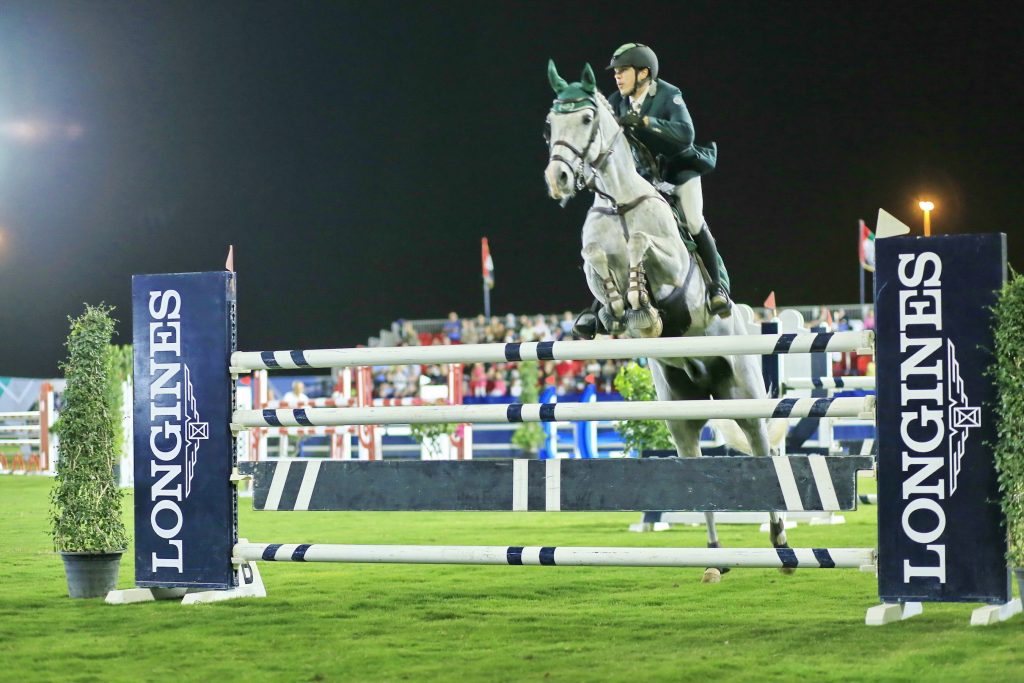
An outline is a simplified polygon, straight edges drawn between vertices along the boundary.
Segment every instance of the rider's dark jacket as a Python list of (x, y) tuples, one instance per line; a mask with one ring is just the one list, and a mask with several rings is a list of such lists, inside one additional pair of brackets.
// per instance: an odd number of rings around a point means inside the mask
[[(694, 177), (706, 174), (715, 168), (717, 157), (717, 146), (712, 142), (709, 147), (694, 145), (694, 126), (680, 90), (664, 80), (657, 79), (654, 91), (645, 98), (639, 115), (648, 117), (649, 125), (636, 127), (632, 131), (633, 136), (649, 150), (658, 163), (660, 178), (674, 184), (680, 184)], [(630, 109), (628, 100), (616, 90), (608, 99), (619, 117), (626, 115)]]

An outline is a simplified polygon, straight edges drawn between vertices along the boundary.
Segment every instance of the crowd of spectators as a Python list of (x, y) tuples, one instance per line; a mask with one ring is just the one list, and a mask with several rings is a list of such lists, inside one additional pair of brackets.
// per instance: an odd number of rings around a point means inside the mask
[[(462, 318), (452, 311), (437, 331), (418, 330), (411, 321), (398, 321), (399, 346), (531, 342), (570, 339), (574, 315), (568, 310), (561, 315), (514, 315)], [(620, 367), (630, 361), (618, 360), (598, 361), (545, 361), (538, 364), (540, 387), (554, 386), (559, 396), (582, 392), (587, 384), (593, 384), (599, 393), (612, 393), (614, 379)], [(378, 366), (373, 368), (374, 396), (382, 398), (412, 397), (417, 395), (422, 384), (445, 384), (448, 380), (448, 366), (439, 364), (400, 366)], [(523, 389), (517, 362), (475, 363), (464, 367), (464, 395), (468, 397), (519, 397)], [(807, 322), (809, 328), (825, 322), (834, 330), (874, 329), (873, 311), (869, 311), (863, 320), (848, 318), (846, 310), (821, 307), (819, 319)], [(839, 354), (833, 359), (835, 375), (867, 374), (866, 358)]]
[[(468, 318), (461, 318), (454, 312), (450, 313), (438, 332), (418, 331), (410, 321), (399, 321), (400, 346), (531, 342), (570, 339), (574, 315), (567, 311), (561, 315), (514, 315)], [(537, 363), (540, 387), (552, 386), (560, 396), (582, 392), (587, 384), (594, 384), (599, 392), (614, 392), (613, 381), (619, 367), (628, 361), (545, 361)], [(388, 398), (415, 396), (421, 384), (443, 384), (447, 382), (448, 367), (439, 363), (419, 366), (378, 366), (373, 368), (375, 397)], [(464, 395), (468, 397), (520, 397), (523, 387), (517, 362), (477, 363), (464, 366)]]

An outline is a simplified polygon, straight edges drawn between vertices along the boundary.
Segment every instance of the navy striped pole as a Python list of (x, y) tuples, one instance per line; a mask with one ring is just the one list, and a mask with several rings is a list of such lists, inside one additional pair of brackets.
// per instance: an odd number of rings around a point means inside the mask
[(327, 408), (235, 410), (232, 417), (232, 429), (301, 426), (306, 427), (375, 424), (498, 423), (645, 419), (666, 420), (746, 419), (757, 418), (850, 417), (874, 419), (874, 396), (863, 397), (711, 400), (520, 404), (494, 405), (452, 405), (404, 407)]
[(803, 377), (786, 379), (783, 383), (784, 387), (788, 389), (866, 389), (870, 390), (876, 388), (876, 378), (872, 376), (837, 376), (835, 377)]
[(623, 547), (461, 546), (293, 544), (237, 543), (234, 547), (232, 562), (277, 561), (310, 562), (502, 565), (679, 567), (826, 568), (867, 568), (875, 565), (875, 550), (868, 548), (659, 548)]
[(851, 351), (874, 353), (874, 333), (870, 331), (846, 331), (837, 333), (750, 335), (632, 339), (572, 340), (567, 341), (441, 346), (421, 346), (303, 350), (235, 352), (231, 355), (231, 370), (238, 373), (262, 369), (337, 368), (361, 366), (446, 363), (509, 362), (528, 360), (597, 360), (645, 357), (651, 358), (714, 357), (726, 355), (760, 355)]

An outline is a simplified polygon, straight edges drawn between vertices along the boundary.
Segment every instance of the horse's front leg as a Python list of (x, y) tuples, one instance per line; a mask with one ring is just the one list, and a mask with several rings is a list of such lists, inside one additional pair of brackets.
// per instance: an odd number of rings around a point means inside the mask
[(584, 262), (584, 267), (592, 293), (604, 304), (614, 319), (621, 320), (625, 311), (625, 305), (614, 275), (609, 266), (607, 253), (597, 242), (585, 244), (581, 252)]
[(653, 306), (648, 286), (646, 270), (644, 264), (651, 246), (651, 241), (646, 234), (637, 232), (631, 235), (627, 247), (629, 262), (629, 284), (625, 295), (631, 309), (627, 315), (627, 327), (633, 336), (646, 337), (659, 337), (663, 329), (663, 322), (660, 315)]

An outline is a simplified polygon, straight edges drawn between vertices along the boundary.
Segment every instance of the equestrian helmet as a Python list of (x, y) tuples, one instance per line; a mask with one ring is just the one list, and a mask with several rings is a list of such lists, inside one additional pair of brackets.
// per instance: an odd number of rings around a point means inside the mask
[(656, 80), (658, 75), (658, 59), (654, 51), (649, 47), (640, 43), (626, 43), (615, 50), (607, 69), (631, 66), (638, 70), (647, 67), (650, 71), (650, 80)]

